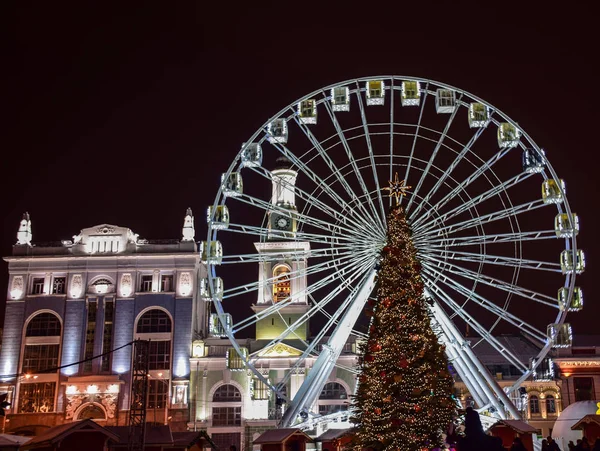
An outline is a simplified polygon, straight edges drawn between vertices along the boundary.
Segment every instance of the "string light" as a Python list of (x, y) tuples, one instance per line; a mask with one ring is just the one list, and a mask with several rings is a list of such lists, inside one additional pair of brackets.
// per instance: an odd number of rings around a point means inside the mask
[[(424, 285), (420, 276), (421, 266), (416, 257), (416, 251), (411, 239), (411, 232), (402, 207), (395, 207), (388, 216), (387, 244), (383, 249), (378, 278), (377, 301), (368, 301), (371, 320), (368, 340), (360, 349), (358, 390), (353, 400), (354, 449), (367, 448), (378, 450), (420, 451), (435, 448), (443, 443), (442, 436), (456, 414), (456, 406), (453, 396), (453, 379), (448, 367), (448, 360), (435, 332), (431, 328), (429, 315), (423, 294)], [(390, 189), (390, 196), (404, 196), (405, 186), (396, 180), (394, 184), (396, 189)]]

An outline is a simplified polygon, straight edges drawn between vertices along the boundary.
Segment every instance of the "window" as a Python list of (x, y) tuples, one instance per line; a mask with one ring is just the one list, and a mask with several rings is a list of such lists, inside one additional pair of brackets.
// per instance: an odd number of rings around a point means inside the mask
[(594, 396), (593, 377), (574, 377), (573, 381), (575, 393), (575, 401), (583, 401), (594, 400)]
[(267, 385), (261, 380), (257, 378), (252, 378), (252, 400), (265, 400), (269, 399), (270, 391)]
[(57, 316), (51, 313), (40, 313), (33, 318), (27, 325), (26, 334), (27, 337), (54, 336), (60, 336), (61, 330), (61, 325)]
[(78, 415), (77, 420), (94, 419), (103, 420), (107, 419), (106, 418), (105, 414), (102, 408), (98, 406), (93, 404), (89, 404), (88, 406), (84, 407)]
[(153, 276), (151, 275), (143, 275), (141, 278), (141, 282), (140, 291), (143, 292), (151, 292), (152, 290), (152, 282)]
[[(84, 359), (89, 359), (94, 356), (94, 347), (96, 327), (97, 305), (96, 301), (89, 301), (88, 304), (87, 314), (87, 318), (86, 339), (85, 344)], [(90, 373), (93, 368), (93, 360), (88, 360), (83, 363), (83, 373)]]
[(540, 414), (540, 409), (538, 396), (534, 395), (533, 395), (529, 397), (529, 400), (530, 414), (534, 415), (536, 414)]
[(36, 295), (37, 294), (44, 294), (44, 278), (34, 278), (32, 284), (32, 294)]
[(66, 278), (64, 277), (55, 277), (53, 281), (52, 289), (52, 293), (55, 294), (65, 294), (66, 290)]
[(213, 426), (241, 426), (241, 406), (237, 407), (213, 407)]
[(22, 372), (29, 373), (34, 373), (57, 367), (58, 363), (59, 345), (26, 345), (24, 349)]
[(171, 292), (175, 291), (174, 288), (173, 279), (173, 275), (162, 275), (161, 278), (161, 291), (164, 292)]
[(318, 399), (347, 399), (347, 392), (341, 384), (334, 382), (326, 383)]
[(149, 369), (153, 370), (170, 369), (170, 355), (171, 341), (157, 341), (151, 340), (149, 348)]
[(555, 414), (557, 413), (556, 406), (556, 401), (554, 396), (553, 395), (550, 395), (546, 396), (546, 410), (547, 414)]
[(171, 319), (165, 311), (157, 309), (153, 309), (148, 311), (142, 315), (137, 324), (137, 333), (171, 333)]
[(289, 297), (291, 292), (290, 287), (291, 287), (289, 274), (290, 272), (290, 268), (284, 265), (278, 265), (273, 271), (273, 278), (274, 282), (273, 287), (273, 301), (276, 303), (284, 300)]
[[(112, 349), (112, 338), (114, 315), (114, 300), (105, 300), (104, 309), (104, 318), (103, 341), (103, 345), (102, 352), (105, 353)], [(110, 367), (110, 360), (111, 354), (106, 354), (101, 357), (101, 371), (105, 372), (109, 371)]]
[(239, 390), (234, 386), (230, 384), (225, 384), (218, 387), (213, 396), (213, 402), (241, 402), (241, 394)]
[(167, 407), (168, 393), (168, 386), (169, 382), (167, 380), (153, 379), (149, 381), (148, 396), (148, 401), (147, 406), (149, 409), (156, 408), (158, 409)]
[(21, 384), (19, 392), (19, 404), (18, 413), (41, 413), (54, 412), (55, 383), (28, 383), (26, 384)]

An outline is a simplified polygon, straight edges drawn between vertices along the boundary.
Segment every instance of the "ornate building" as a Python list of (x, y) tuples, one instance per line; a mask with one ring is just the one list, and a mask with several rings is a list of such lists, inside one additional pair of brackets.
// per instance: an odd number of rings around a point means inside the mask
[(196, 282), (203, 274), (195, 242), (192, 212), (187, 210), (181, 240), (153, 241), (142, 239), (128, 228), (105, 224), (84, 229), (72, 239), (57, 243), (37, 244), (33, 242), (29, 215), (25, 214), (19, 228), (12, 256), (5, 258), (10, 268), (3, 341), (0, 356), (0, 391), (8, 392), (12, 406), (5, 425), (5, 431), (36, 434), (43, 428), (69, 421), (90, 418), (107, 425), (127, 425), (127, 412), (129, 408), (132, 341), (136, 339), (150, 339), (148, 421), (162, 423), (170, 421), (174, 429), (185, 430), (188, 419), (190, 344), (206, 318), (197, 297)]

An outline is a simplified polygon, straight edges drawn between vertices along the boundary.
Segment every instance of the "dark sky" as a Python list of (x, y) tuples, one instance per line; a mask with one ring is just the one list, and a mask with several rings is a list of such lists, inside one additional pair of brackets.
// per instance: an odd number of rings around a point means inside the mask
[[(577, 332), (595, 332), (598, 315), (594, 269), (599, 247), (594, 237), (598, 229), (597, 130), (600, 123), (596, 97), (598, 32), (594, 12), (579, 5), (572, 15), (564, 7), (552, 9), (547, 2), (339, 2), (255, 2), (23, 2), (3, 4), (7, 35), (2, 67), (3, 149), (2, 180), (2, 255), (10, 255), (22, 213), (30, 211), (35, 242), (69, 239), (83, 228), (106, 222), (126, 226), (148, 239), (179, 238), (186, 207), (192, 207), (196, 217), (197, 238), (205, 234), (204, 211), (216, 194), (219, 174), (226, 169), (244, 141), (270, 116), (305, 93), (335, 82), (370, 75), (406, 75), (446, 82), (483, 98), (515, 119), (540, 146), (546, 149), (559, 176), (565, 179), (572, 209), (580, 215), (582, 226), (579, 243), (586, 252), (588, 267), (580, 283), (585, 292), (586, 310), (569, 317)], [(7, 266), (3, 261), (0, 289), (6, 293)]]

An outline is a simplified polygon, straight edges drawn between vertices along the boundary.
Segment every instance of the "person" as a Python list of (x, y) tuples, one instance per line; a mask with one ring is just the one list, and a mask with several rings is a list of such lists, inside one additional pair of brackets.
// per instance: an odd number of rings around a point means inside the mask
[(600, 437), (599, 437), (595, 439), (594, 448), (593, 446), (592, 451), (600, 451)]
[(547, 438), (548, 446), (549, 451), (561, 451), (561, 450), (556, 441), (549, 435)]
[(236, 451), (237, 449), (235, 445), (230, 445), (229, 450), (232, 451)]
[(577, 438), (576, 443), (574, 450), (577, 451), (581, 451), (583, 450), (582, 445), (582, 440)]
[(505, 451), (500, 438), (498, 437), (492, 437), (485, 434), (478, 412), (471, 407), (466, 408), (464, 427), (465, 436), (458, 439), (457, 448), (458, 451)]
[(575, 445), (573, 441), (571, 439), (568, 443), (568, 445), (569, 451), (574, 451), (575, 447)]
[(541, 451), (549, 451), (549, 447), (547, 439), (543, 439), (541, 445)]
[(527, 451), (522, 441), (519, 437), (515, 437), (513, 441), (513, 443), (510, 449), (510, 451)]
[(587, 438), (587, 437), (584, 436), (582, 439), (582, 449), (585, 451), (591, 451), (591, 447)]

